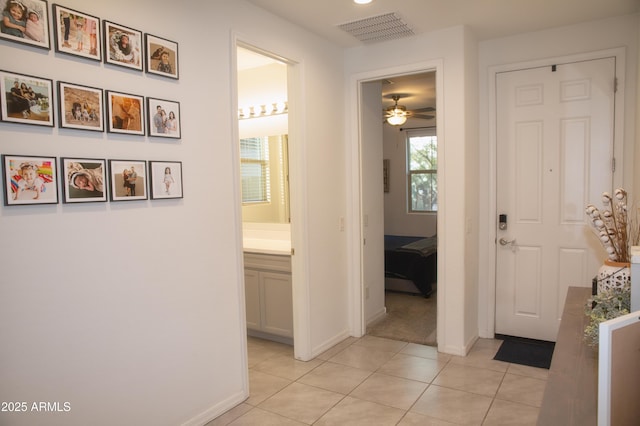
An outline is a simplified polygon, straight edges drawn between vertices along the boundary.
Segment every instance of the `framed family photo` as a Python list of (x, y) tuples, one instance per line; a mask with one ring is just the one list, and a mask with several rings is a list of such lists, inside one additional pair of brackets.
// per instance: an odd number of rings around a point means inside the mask
[(0, 24), (0, 38), (30, 45), (50, 50), (48, 5), (46, 0), (0, 0), (0, 8), (3, 14), (2, 21)]
[(111, 201), (123, 201), (144, 200), (148, 199), (147, 190), (146, 161), (142, 160), (109, 160), (110, 194)]
[(2, 121), (18, 123), (53, 127), (54, 123), (52, 103), (53, 99), (53, 82), (52, 80), (4, 71), (0, 71), (0, 118)]
[(4, 206), (40, 204), (58, 204), (56, 158), (52, 157), (2, 155), (2, 166), (4, 193)]
[(104, 29), (103, 31), (105, 58), (104, 62), (137, 70), (142, 71), (143, 53), (142, 32), (107, 21), (104, 21)]
[(151, 136), (181, 139), (180, 108), (179, 102), (165, 100), (147, 97), (148, 127), (148, 134)]
[(106, 95), (108, 112), (108, 124), (107, 131), (113, 133), (121, 133), (135, 135), (145, 135), (144, 120), (144, 98), (140, 96), (110, 91), (106, 91)]
[(151, 35), (152, 34), (145, 34), (145, 50), (146, 54), (145, 67), (147, 73), (155, 74), (175, 79), (179, 78), (178, 72), (179, 68), (178, 53), (178, 44), (175, 42)]
[(177, 161), (150, 161), (149, 166), (151, 199), (160, 199), (183, 198), (182, 162)]
[(107, 190), (106, 167), (105, 160), (101, 159), (71, 158), (60, 158), (61, 177), (64, 203), (106, 202), (107, 198)]
[(102, 61), (102, 50), (100, 40), (100, 19), (94, 16), (58, 5), (53, 3), (52, 9), (54, 26), (54, 41), (55, 51), (78, 56), (98, 61)]
[(58, 82), (58, 94), (60, 123), (60, 127), (65, 128), (95, 131), (104, 132), (103, 92), (102, 89), (64, 82)]

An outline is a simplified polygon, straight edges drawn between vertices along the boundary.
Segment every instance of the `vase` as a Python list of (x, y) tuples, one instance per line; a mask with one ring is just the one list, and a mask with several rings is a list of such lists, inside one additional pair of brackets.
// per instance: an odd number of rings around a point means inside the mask
[(597, 287), (598, 293), (602, 293), (603, 291), (622, 290), (630, 291), (631, 283), (631, 272), (630, 263), (613, 261), (606, 259), (598, 272), (598, 283)]

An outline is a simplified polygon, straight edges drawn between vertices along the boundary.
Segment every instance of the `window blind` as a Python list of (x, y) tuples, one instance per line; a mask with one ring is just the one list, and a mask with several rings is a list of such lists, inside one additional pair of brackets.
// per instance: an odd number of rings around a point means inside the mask
[(240, 142), (241, 171), (242, 203), (270, 202), (270, 182), (269, 159), (269, 146), (268, 137), (242, 138)]

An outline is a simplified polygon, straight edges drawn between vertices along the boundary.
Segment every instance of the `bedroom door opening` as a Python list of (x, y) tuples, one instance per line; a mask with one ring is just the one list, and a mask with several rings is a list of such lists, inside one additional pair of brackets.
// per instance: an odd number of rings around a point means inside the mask
[[(361, 121), (360, 148), (361, 167), (362, 257), (363, 305), (367, 334), (410, 341), (423, 344), (437, 345), (436, 290), (437, 264), (435, 250), (437, 246), (436, 234), (437, 224), (437, 139), (436, 116), (436, 71), (428, 70), (403, 75), (383, 76), (360, 84)], [(399, 104), (408, 114), (407, 121), (399, 126), (390, 125), (385, 119), (388, 109)], [(424, 256), (403, 246), (430, 243), (433, 251)], [(417, 153), (412, 153), (411, 146), (423, 148)], [(395, 252), (388, 250), (392, 246), (400, 250)]]

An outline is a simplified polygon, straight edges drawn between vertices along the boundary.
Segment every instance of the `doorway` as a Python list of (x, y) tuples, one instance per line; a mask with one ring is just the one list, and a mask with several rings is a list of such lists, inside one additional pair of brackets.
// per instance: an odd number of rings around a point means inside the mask
[[(430, 132), (436, 138), (439, 118), (436, 113), (438, 101), (435, 96), (438, 69), (426, 69), (408, 70), (400, 74), (381, 74), (358, 81), (358, 93), (360, 132), (359, 136), (360, 182), (361, 242), (362, 288), (361, 297), (364, 334), (368, 325), (378, 325), (391, 316), (390, 305), (407, 296), (418, 301), (426, 301), (433, 305), (433, 331), (432, 344), (436, 345), (435, 330), (437, 326), (435, 306), (441, 295), (436, 291), (427, 300), (410, 278), (402, 280), (406, 286), (399, 288), (385, 284), (385, 236), (432, 237), (436, 236), (438, 210), (432, 205), (424, 211), (410, 211), (418, 205), (410, 202), (411, 194), (407, 171), (407, 134), (419, 132)], [(398, 127), (385, 123), (385, 110), (395, 104), (414, 115)], [(420, 318), (407, 316), (405, 308), (403, 321), (419, 323)], [(437, 264), (434, 257), (433, 268), (436, 276)], [(380, 190), (388, 183), (387, 193)], [(434, 179), (437, 175), (436, 168), (432, 172)], [(423, 343), (427, 336), (423, 336)]]
[[(251, 165), (247, 183), (252, 180), (260, 183), (260, 189), (251, 197), (271, 196), (271, 201), (281, 205), (275, 214), (271, 211), (270, 218), (262, 222), (254, 218), (264, 213), (255, 210), (245, 216), (251, 220), (241, 234), (245, 243), (248, 229), (256, 236), (256, 241), (264, 248), (263, 244), (276, 244), (267, 251), (277, 249), (278, 255), (273, 257), (281, 260), (285, 257), (291, 258), (286, 262), (277, 262), (273, 267), (278, 279), (274, 279), (273, 271), (261, 271), (257, 274), (250, 273), (249, 285), (257, 284), (258, 288), (270, 285), (275, 289), (274, 296), (265, 304), (277, 307), (286, 282), (282, 275), (290, 274), (290, 291), (286, 291), (287, 298), (291, 298), (286, 308), (292, 312), (285, 314), (279, 309), (272, 310), (273, 315), (261, 318), (264, 329), (273, 334), (290, 334), (285, 340), (293, 343), (295, 359), (309, 360), (311, 351), (307, 337), (309, 327), (306, 319), (305, 304), (300, 302), (307, 292), (307, 284), (300, 272), (305, 270), (304, 257), (294, 255), (294, 247), (304, 249), (306, 242), (300, 242), (299, 236), (305, 225), (305, 216), (299, 212), (305, 196), (300, 194), (300, 187), (304, 187), (303, 176), (300, 171), (305, 152), (297, 147), (296, 142), (299, 138), (294, 130), (289, 130), (289, 120), (295, 121), (291, 112), (300, 107), (296, 97), (300, 81), (299, 71), (295, 61), (289, 60), (238, 40), (234, 40), (236, 91), (234, 107), (238, 110), (238, 124), (243, 121), (243, 128), (237, 127), (237, 177), (241, 175), (240, 140), (245, 138), (246, 146), (253, 154), (269, 152), (269, 160), (278, 161), (279, 166), (262, 175), (272, 173), (278, 176), (279, 182), (276, 187), (267, 185), (255, 172), (264, 172), (266, 165), (250, 161)], [(241, 94), (239, 73), (252, 68), (253, 76), (243, 80), (249, 87), (244, 87), (255, 98), (249, 101)], [(259, 296), (260, 289), (247, 291), (245, 285), (245, 303), (256, 303), (246, 297), (248, 292)], [(267, 141), (270, 149), (255, 149), (259, 144)], [(247, 318), (247, 325), (255, 326), (257, 317)], [(238, 225), (243, 224), (240, 220), (244, 215), (238, 206)], [(242, 178), (238, 178), (237, 187), (240, 194), (242, 190)], [(288, 193), (288, 197), (276, 196), (274, 192)], [(263, 235), (268, 235), (273, 241), (264, 241)], [(248, 159), (255, 160), (257, 155), (249, 155)], [(254, 207), (262, 203), (258, 200)], [(278, 77), (271, 79), (275, 73)]]

